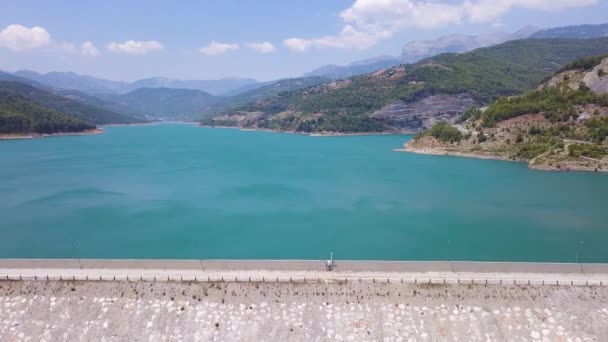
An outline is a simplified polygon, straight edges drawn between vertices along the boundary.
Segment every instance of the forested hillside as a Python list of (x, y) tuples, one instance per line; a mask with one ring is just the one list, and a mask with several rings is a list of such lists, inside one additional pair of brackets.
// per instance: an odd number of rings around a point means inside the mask
[(485, 110), (469, 109), (458, 121), (462, 126), (456, 127), (444, 122), (436, 124), (431, 128), (420, 133), (406, 145), (406, 149), (417, 152), (455, 154), (527, 161), (531, 167), (552, 170), (572, 170), (607, 171), (608, 160), (608, 55), (580, 59), (565, 66), (555, 75), (547, 79), (540, 87), (517, 96), (503, 97), (493, 102)]
[(120, 124), (145, 122), (146, 120), (114, 112), (107, 109), (88, 105), (73, 97), (57, 95), (45, 90), (34, 87), (30, 85), (18, 82), (6, 81), (0, 81), (0, 91), (11, 94), (27, 98), (53, 110), (63, 113), (93, 124)]
[[(398, 129), (418, 129), (430, 126), (438, 115), (452, 121), (462, 113), (465, 104), (483, 105), (501, 96), (515, 95), (533, 88), (549, 75), (573, 60), (585, 56), (608, 53), (608, 37), (584, 40), (570, 39), (532, 39), (512, 41), (492, 47), (479, 49), (463, 54), (444, 54), (409, 65), (402, 65), (373, 73), (348, 79), (281, 93), (276, 96), (239, 107), (205, 121), (204, 124), (267, 128), (290, 131), (313, 132), (328, 131), (349, 132), (386, 131)], [(415, 106), (412, 111), (412, 105), (422, 102), (423, 106)], [(430, 98), (440, 101), (426, 101)], [(438, 94), (447, 96), (437, 98)]]
[(94, 125), (85, 122), (81, 120), (45, 107), (25, 97), (0, 88), (0, 133), (5, 134), (17, 134), (32, 133), (45, 134), (75, 132), (81, 132), (86, 130), (95, 129)]

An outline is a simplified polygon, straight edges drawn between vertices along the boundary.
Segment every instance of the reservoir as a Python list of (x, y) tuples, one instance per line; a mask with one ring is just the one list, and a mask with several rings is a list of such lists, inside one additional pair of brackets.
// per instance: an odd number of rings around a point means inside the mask
[(608, 262), (608, 174), (580, 172), (559, 173), (530, 170), (522, 163), (393, 152), (411, 136), (370, 136), (318, 137), (290, 134), (200, 127), (181, 124), (161, 124), (157, 125), (104, 127), (105, 134), (0, 141), (0, 258), (136, 258), (215, 259), (325, 259), (332, 251), (338, 259)]

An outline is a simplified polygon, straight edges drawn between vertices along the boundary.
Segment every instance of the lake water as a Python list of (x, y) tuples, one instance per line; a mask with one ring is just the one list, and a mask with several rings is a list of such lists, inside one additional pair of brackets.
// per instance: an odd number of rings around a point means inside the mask
[(298, 135), (205, 128), (188, 125), (167, 125), (107, 127), (102, 135), (0, 141), (0, 257), (43, 258), (174, 258), (325, 259), (332, 250), (339, 259), (537, 261), (583, 262), (608, 262), (608, 175), (591, 173), (554, 173), (528, 170), (525, 164), (394, 152), (409, 136), (312, 137)]

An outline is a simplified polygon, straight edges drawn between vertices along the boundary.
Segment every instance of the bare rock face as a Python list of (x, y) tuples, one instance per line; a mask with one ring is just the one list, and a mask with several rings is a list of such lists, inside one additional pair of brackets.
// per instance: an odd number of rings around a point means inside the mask
[(604, 94), (608, 93), (608, 58), (604, 58), (592, 71), (585, 74), (583, 80), (590, 89), (597, 94)]
[(471, 106), (477, 105), (476, 101), (467, 93), (455, 95), (446, 95), (444, 94), (428, 96), (420, 100), (409, 103), (400, 100), (396, 101), (373, 113), (372, 117), (376, 119), (384, 121), (392, 126), (408, 132), (415, 132), (430, 127), (436, 122), (441, 121), (454, 122), (459, 115)]
[(591, 70), (586, 72), (579, 70), (570, 70), (559, 73), (553, 76), (550, 80), (538, 87), (538, 89), (543, 89), (549, 87), (558, 87), (564, 85), (575, 90), (579, 89), (581, 83), (590, 88), (596, 94), (608, 94), (608, 57), (605, 58)]

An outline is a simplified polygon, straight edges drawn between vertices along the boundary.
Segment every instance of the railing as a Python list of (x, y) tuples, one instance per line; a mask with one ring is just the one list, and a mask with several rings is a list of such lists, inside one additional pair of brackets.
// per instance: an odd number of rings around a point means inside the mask
[(524, 286), (528, 285), (579, 286), (608, 286), (608, 264), (475, 262), (419, 262), (397, 261), (336, 261), (337, 270), (330, 272), (325, 271), (325, 264), (319, 261), (301, 260), (105, 260), (83, 259), (0, 259), (0, 280), (69, 281), (138, 281), (251, 282), (283, 282), (382, 283), (425, 284), (429, 285), (444, 284), (505, 285)]

